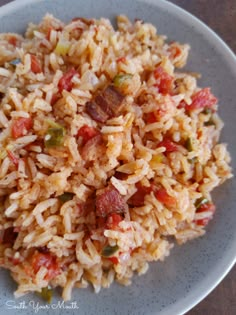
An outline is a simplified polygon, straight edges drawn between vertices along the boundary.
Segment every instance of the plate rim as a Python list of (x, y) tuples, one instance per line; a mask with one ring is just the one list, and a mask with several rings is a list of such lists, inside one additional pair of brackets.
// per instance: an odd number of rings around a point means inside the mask
[[(232, 239), (232, 243), (229, 249), (224, 252), (224, 257), (208, 274), (206, 278), (183, 297), (183, 298), (169, 306), (165, 309), (159, 312), (158, 315), (183, 315), (196, 306), (214, 290), (236, 264), (236, 239)], [(157, 8), (167, 9), (169, 14), (177, 16), (181, 19), (185, 18), (185, 23), (190, 24), (197, 30), (199, 30), (204, 36), (208, 38), (211, 43), (215, 45), (216, 49), (226, 55), (223, 59), (229, 58), (228, 62), (236, 65), (236, 55), (227, 43), (213, 30), (204, 22), (202, 20), (178, 5), (168, 1), (169, 0), (133, 0), (138, 3), (149, 4)], [(14, 0), (1, 6), (0, 18), (27, 5), (38, 4), (47, 0)], [(212, 277), (213, 273), (216, 276)], [(235, 79), (236, 77), (236, 71), (235, 73)]]

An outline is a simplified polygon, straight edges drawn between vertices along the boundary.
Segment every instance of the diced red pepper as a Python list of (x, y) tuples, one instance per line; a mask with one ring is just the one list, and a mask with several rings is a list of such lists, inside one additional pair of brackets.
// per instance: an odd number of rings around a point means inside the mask
[(128, 204), (138, 207), (139, 206), (143, 206), (144, 204), (144, 200), (146, 195), (150, 193), (152, 190), (152, 186), (149, 187), (143, 186), (139, 181), (136, 185), (137, 190), (133, 196), (128, 200)]
[(212, 214), (207, 218), (196, 220), (194, 221), (197, 225), (202, 226), (206, 226), (213, 217), (213, 215), (216, 209), (215, 205), (212, 203), (208, 203), (210, 202), (203, 204), (197, 209), (196, 213), (209, 212)]
[(33, 124), (33, 122), (31, 118), (30, 117), (28, 118), (20, 117), (22, 118), (18, 118), (14, 120), (13, 119), (12, 130), (12, 136), (15, 140), (16, 139), (24, 135), (32, 128)]
[(56, 260), (56, 257), (49, 253), (41, 253), (36, 251), (33, 255), (32, 260), (32, 267), (35, 274), (39, 271), (40, 267), (45, 266), (43, 267), (47, 268), (47, 273), (45, 277), (45, 280), (49, 281), (51, 280), (61, 273), (61, 271), (59, 265)]
[(19, 158), (15, 156), (13, 152), (9, 150), (7, 150), (7, 153), (9, 158), (13, 164), (17, 167), (18, 167), (19, 162)]
[(176, 199), (172, 196), (170, 196), (164, 188), (160, 188), (162, 189), (158, 189), (154, 191), (155, 196), (157, 199), (159, 201), (164, 204), (168, 207), (172, 207), (176, 205)]
[(155, 69), (154, 74), (154, 76), (157, 81), (157, 85), (156, 83), (155, 86), (158, 87), (160, 93), (164, 94), (168, 94), (170, 93), (172, 89), (173, 83), (174, 80), (172, 76), (167, 73), (163, 68), (164, 67), (159, 66)]
[(178, 147), (174, 142), (167, 138), (162, 141), (158, 143), (157, 147), (165, 147), (166, 149), (167, 150), (163, 153), (168, 153), (178, 151)]
[(205, 88), (195, 93), (192, 97), (192, 102), (191, 104), (186, 106), (186, 109), (191, 110), (202, 108), (211, 108), (215, 106), (217, 102), (218, 101), (216, 97), (211, 93), (210, 88)]
[(111, 213), (108, 217), (106, 221), (106, 228), (113, 230), (117, 229), (119, 224), (123, 219), (124, 218), (120, 215), (116, 213)]
[(99, 132), (96, 128), (88, 126), (89, 125), (85, 125), (83, 126), (79, 129), (79, 130), (77, 134), (77, 136), (79, 136), (83, 138), (83, 144), (87, 143), (86, 142), (99, 134)]
[(72, 68), (65, 73), (64, 74), (61, 78), (58, 83), (58, 87), (60, 94), (63, 90), (70, 91), (71, 91), (73, 87), (72, 79), (77, 72), (74, 68)]
[(42, 72), (42, 69), (40, 63), (38, 59), (35, 55), (31, 55), (31, 69), (33, 73), (37, 74)]

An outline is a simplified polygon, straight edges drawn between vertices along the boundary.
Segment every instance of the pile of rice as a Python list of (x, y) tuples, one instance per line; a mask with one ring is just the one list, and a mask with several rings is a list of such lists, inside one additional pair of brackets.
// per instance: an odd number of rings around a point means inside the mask
[[(84, 288), (91, 284), (97, 293), (103, 287), (109, 287), (114, 280), (128, 286), (135, 271), (140, 275), (146, 272), (150, 261), (164, 260), (175, 242), (180, 244), (204, 234), (206, 225), (213, 215), (214, 207), (211, 197), (211, 191), (232, 176), (226, 144), (218, 143), (223, 124), (217, 114), (217, 104), (209, 89), (200, 89), (197, 85), (198, 74), (177, 70), (185, 66), (190, 46), (176, 42), (168, 43), (165, 36), (158, 35), (154, 26), (137, 19), (133, 24), (124, 16), (118, 16), (116, 31), (109, 20), (102, 18), (98, 20), (78, 18), (66, 24), (47, 14), (39, 25), (29, 24), (25, 37), (9, 33), (0, 35), (0, 94), (1, 98), (0, 117), (0, 266), (9, 270), (19, 286), (14, 296), (18, 297), (30, 292), (41, 292), (43, 288), (61, 287), (63, 300), (70, 300), (73, 287)], [(95, 95), (105, 89), (108, 85), (115, 85), (125, 98), (125, 103), (120, 113), (102, 123), (93, 119), (86, 110), (87, 102), (93, 100)], [(104, 187), (112, 187), (127, 206), (124, 211), (113, 211), (113, 202), (110, 213), (98, 215), (95, 200)], [(84, 152), (85, 142), (79, 131), (85, 126), (101, 135), (101, 143)], [(52, 136), (48, 129), (62, 125), (64, 133), (59, 136), (59, 143), (55, 146), (46, 145)], [(70, 89), (66, 85), (60, 90), (63, 76), (73, 68), (76, 72), (69, 80)], [(208, 94), (209, 107), (204, 103), (193, 107), (195, 96)], [(25, 124), (30, 118), (32, 123)]]

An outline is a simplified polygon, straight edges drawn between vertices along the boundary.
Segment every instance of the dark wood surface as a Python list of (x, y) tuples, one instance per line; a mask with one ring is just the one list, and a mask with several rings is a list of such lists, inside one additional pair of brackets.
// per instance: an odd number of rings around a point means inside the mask
[[(236, 54), (236, 0), (169, 0), (195, 15), (195, 16), (199, 18), (214, 30), (230, 47)], [(214, 289), (212, 293), (208, 296), (194, 308), (185, 315), (236, 315), (236, 265), (221, 283)], [(0, 0), (0, 6), (11, 1), (9, 0)]]

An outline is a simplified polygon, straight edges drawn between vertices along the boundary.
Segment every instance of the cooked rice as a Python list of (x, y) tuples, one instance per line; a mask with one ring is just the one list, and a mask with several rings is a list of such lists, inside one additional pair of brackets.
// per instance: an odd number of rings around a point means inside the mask
[[(208, 111), (200, 106), (188, 111), (196, 94), (201, 90), (197, 85), (198, 74), (179, 71), (187, 62), (189, 46), (178, 42), (168, 43), (165, 36), (157, 35), (155, 26), (138, 20), (132, 23), (124, 16), (117, 16), (117, 31), (108, 19), (90, 20), (79, 18), (66, 24), (47, 14), (39, 25), (29, 24), (25, 37), (15, 34), (0, 34), (0, 87), (1, 99), (0, 122), (0, 195), (1, 201), (0, 224), (0, 266), (9, 269), (18, 286), (14, 296), (18, 297), (30, 292), (39, 292), (46, 286), (63, 287), (63, 300), (70, 300), (73, 287), (84, 288), (91, 282), (96, 293), (103, 287), (108, 288), (114, 280), (128, 286), (135, 271), (140, 275), (148, 271), (148, 262), (166, 259), (175, 240), (180, 244), (205, 234), (205, 226), (212, 217), (214, 208), (210, 192), (231, 176), (230, 158), (226, 144), (218, 143), (223, 124), (216, 112), (217, 105)], [(87, 103), (109, 85), (114, 85), (125, 98), (125, 103), (120, 113), (103, 123), (93, 120), (85, 109)], [(126, 203), (122, 213), (116, 213), (120, 222), (109, 225), (109, 219), (114, 220), (115, 216), (99, 217), (94, 200), (105, 187), (112, 187)], [(83, 126), (96, 129), (100, 136), (100, 142), (86, 149), (83, 137), (77, 135)], [(45, 145), (53, 136), (47, 131), (51, 128), (56, 128), (63, 125), (62, 143), (52, 147)], [(71, 88), (59, 89), (64, 76), (73, 67), (77, 73), (71, 80)], [(23, 123), (23, 131), (18, 122), (32, 118), (33, 126), (26, 127)], [(155, 72), (158, 67), (164, 71), (164, 82)], [(109, 255), (104, 255), (104, 249), (118, 249)], [(196, 206), (200, 199), (205, 197), (205, 206)], [(132, 198), (141, 198), (142, 203), (132, 204)], [(165, 142), (167, 137), (171, 141), (172, 151)], [(169, 78), (172, 84), (171, 90), (166, 92)], [(125, 83), (119, 82), (118, 74), (124, 77)], [(36, 66), (31, 59), (36, 58)], [(69, 196), (68, 200), (60, 199)]]

